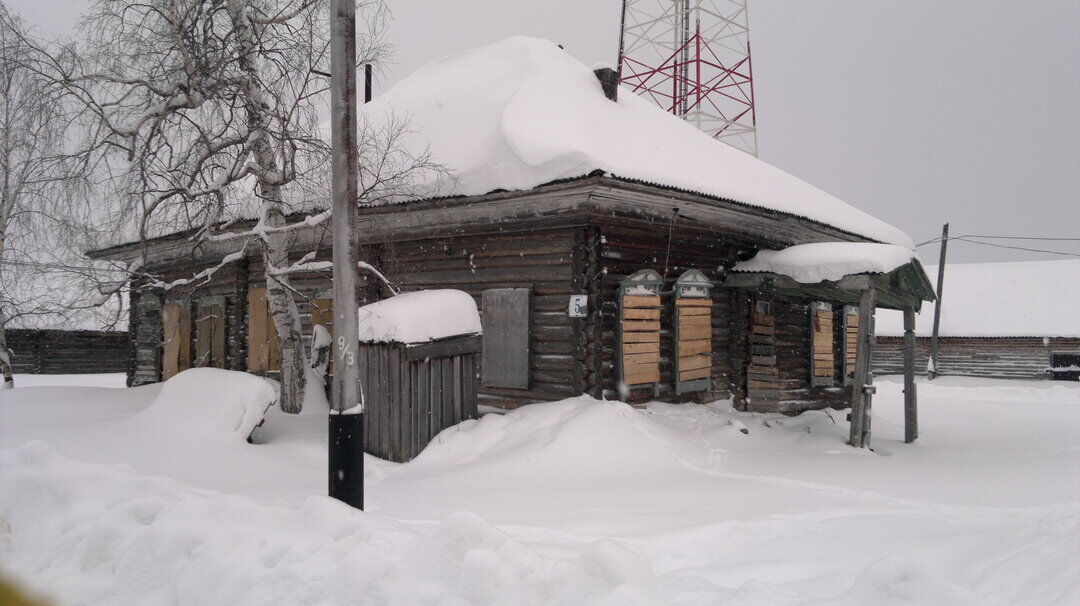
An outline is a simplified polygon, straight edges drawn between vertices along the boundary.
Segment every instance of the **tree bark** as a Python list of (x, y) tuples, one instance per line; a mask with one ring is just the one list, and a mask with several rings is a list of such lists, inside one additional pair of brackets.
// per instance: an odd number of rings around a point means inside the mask
[[(265, 227), (276, 228), (285, 225), (279, 173), (281, 168), (271, 142), (268, 126), (271, 110), (264, 100), (273, 97), (260, 87), (258, 54), (254, 25), (250, 19), (249, 0), (228, 0), (228, 10), (240, 48), (239, 63), (245, 78), (245, 106), (250, 145), (249, 150), (257, 167), (255, 174), (262, 203), (262, 222)], [(288, 264), (288, 238), (283, 231), (263, 232), (262, 238), (268, 305), (278, 339), (281, 370), (281, 385), (280, 404), (283, 412), (298, 413), (302, 409), (306, 378), (307, 357), (303, 347), (301, 322), (297, 305), (285, 274), (275, 275), (275, 271), (285, 269)]]

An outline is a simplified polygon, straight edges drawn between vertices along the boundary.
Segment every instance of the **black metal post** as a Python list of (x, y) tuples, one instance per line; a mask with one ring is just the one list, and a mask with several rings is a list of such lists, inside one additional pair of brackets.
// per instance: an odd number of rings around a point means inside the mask
[(351, 506), (362, 509), (364, 505), (364, 471), (362, 447), (363, 425), (363, 413), (353, 414), (342, 414), (332, 411), (329, 415), (329, 495)]

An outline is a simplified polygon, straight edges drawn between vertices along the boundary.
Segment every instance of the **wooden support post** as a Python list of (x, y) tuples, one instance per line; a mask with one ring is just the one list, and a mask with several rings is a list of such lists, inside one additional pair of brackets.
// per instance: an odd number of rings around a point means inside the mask
[(916, 352), (915, 319), (915, 313), (914, 308), (904, 308), (904, 396), (905, 430), (905, 443), (912, 443), (918, 436), (917, 399), (914, 371)]
[(869, 383), (869, 371), (874, 339), (873, 315), (876, 304), (877, 293), (873, 287), (862, 292), (859, 305), (859, 321), (855, 371), (852, 382), (852, 405), (849, 444), (858, 448), (866, 446), (869, 439), (870, 415), (870, 398), (873, 388)]
[(927, 374), (928, 379), (934, 379), (938, 374), (938, 345), (942, 300), (942, 296), (946, 257), (949, 228), (949, 223), (943, 225), (936, 290), (936, 296), (932, 334), (929, 366)]

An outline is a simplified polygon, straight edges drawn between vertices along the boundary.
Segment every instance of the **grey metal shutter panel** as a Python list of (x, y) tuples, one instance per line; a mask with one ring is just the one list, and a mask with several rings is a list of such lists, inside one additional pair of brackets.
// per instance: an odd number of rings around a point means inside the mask
[(482, 319), (483, 339), (482, 360), (483, 386), (521, 389), (529, 389), (529, 336), (530, 290), (522, 288), (486, 289), (482, 295)]

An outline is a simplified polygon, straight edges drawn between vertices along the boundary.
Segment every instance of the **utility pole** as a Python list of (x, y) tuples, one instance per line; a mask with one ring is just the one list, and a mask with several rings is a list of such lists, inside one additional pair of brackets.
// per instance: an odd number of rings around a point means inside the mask
[(936, 296), (931, 344), (930, 362), (927, 374), (927, 378), (931, 380), (935, 378), (938, 374), (938, 350), (939, 328), (942, 304), (942, 295), (949, 227), (947, 222), (943, 227), (941, 242), (936, 291)]
[(329, 496), (363, 510), (363, 406), (357, 357), (358, 343), (357, 286), (358, 261), (357, 230), (358, 220), (356, 206), (358, 194), (356, 81), (355, 0), (331, 0), (331, 61), (332, 223), (334, 369), (329, 427)]

